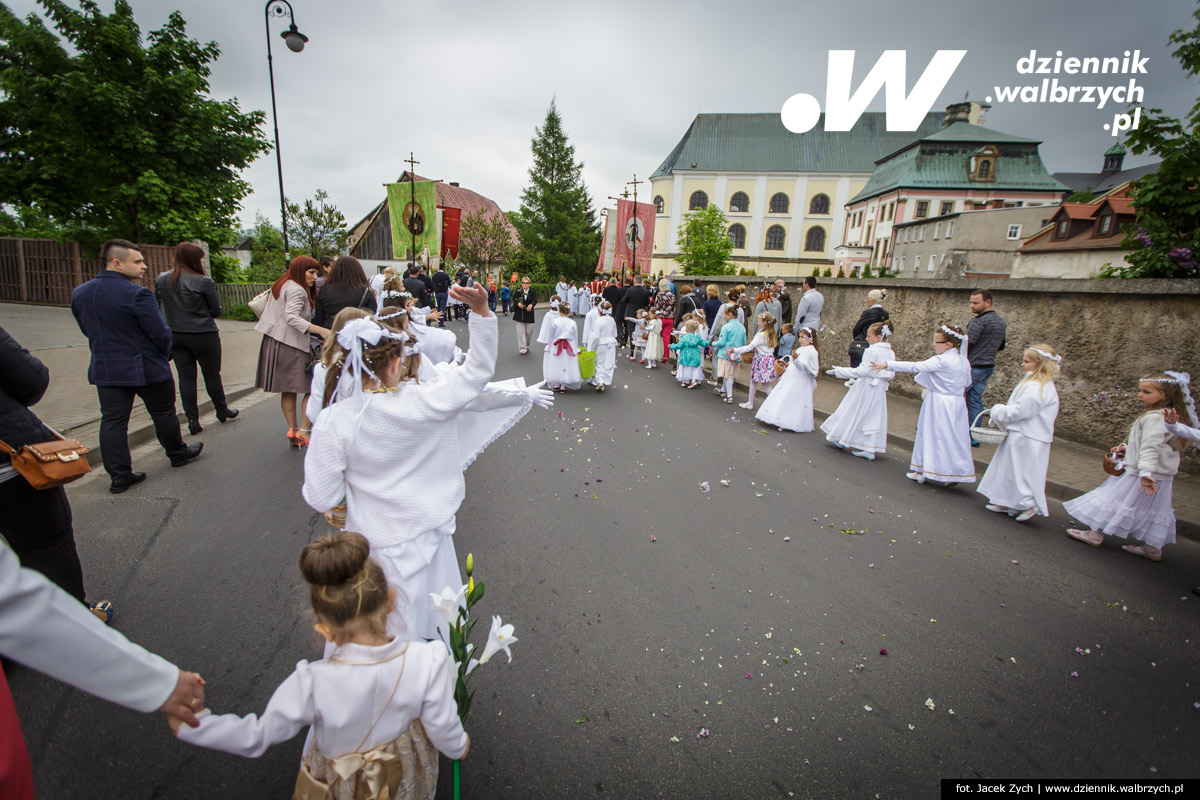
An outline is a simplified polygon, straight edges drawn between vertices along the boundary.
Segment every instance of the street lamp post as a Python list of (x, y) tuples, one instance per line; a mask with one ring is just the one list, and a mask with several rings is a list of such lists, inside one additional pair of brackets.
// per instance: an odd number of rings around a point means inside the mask
[(285, 254), (285, 267), (290, 255), (290, 250), (287, 231), (286, 208), (282, 171), (282, 165), (279, 141), (278, 118), (276, 104), (269, 22), (272, 17), (286, 17), (291, 20), (290, 28), (280, 34), (290, 51), (298, 53), (302, 51), (309, 38), (298, 30), (294, 20), (293, 10), (288, 0), (268, 0), (264, 8), (265, 26), (266, 31), (271, 97), (281, 210), (281, 217)]

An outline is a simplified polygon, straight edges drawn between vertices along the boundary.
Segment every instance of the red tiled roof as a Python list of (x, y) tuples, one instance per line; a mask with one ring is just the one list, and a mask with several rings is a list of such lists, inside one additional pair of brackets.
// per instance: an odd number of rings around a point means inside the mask
[(1064, 211), (1070, 219), (1092, 219), (1095, 211), (1098, 209), (1098, 204), (1092, 203), (1075, 203), (1063, 202), (1059, 210), (1054, 216), (1060, 216)]
[(1102, 206), (1107, 205), (1112, 209), (1115, 214), (1119, 216), (1124, 215), (1133, 216), (1135, 212), (1132, 205), (1132, 200), (1127, 197), (1106, 197), (1100, 205)]

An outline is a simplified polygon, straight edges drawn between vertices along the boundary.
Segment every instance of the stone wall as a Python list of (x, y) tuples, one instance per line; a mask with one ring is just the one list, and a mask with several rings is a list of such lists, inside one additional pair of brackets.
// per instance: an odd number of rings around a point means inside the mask
[[(1047, 342), (1063, 354), (1062, 375), (1057, 383), (1061, 405), (1055, 435), (1097, 447), (1097, 461), (1101, 449), (1123, 441), (1139, 410), (1135, 400), (1138, 380), (1144, 374), (1168, 369), (1186, 371), (1196, 376), (1195, 392), (1200, 393), (1200, 280), (1093, 280), (999, 279), (988, 286), (995, 298), (994, 310), (1008, 322), (1008, 347), (1000, 352), (984, 401), (986, 406), (1004, 401), (1021, 376), (1020, 363), (1024, 348), (1034, 343)], [(896, 332), (891, 341), (899, 360), (920, 360), (931, 356), (933, 332), (942, 322), (964, 325), (970, 320), (969, 295), (976, 286), (970, 281), (820, 278), (818, 289), (826, 297), (819, 340), (822, 367), (849, 364), (846, 351), (854, 324), (865, 307), (867, 291), (884, 287), (889, 293), (883, 305), (889, 312)], [(892, 390), (907, 396), (920, 396), (910, 374), (894, 379)], [(1185, 469), (1200, 473), (1200, 455), (1194, 447), (1185, 454)], [(731, 276), (703, 280), (726, 290), (743, 281)], [(801, 296), (797, 280), (789, 279), (787, 288), (795, 306)], [(747, 283), (752, 298), (757, 284)]]

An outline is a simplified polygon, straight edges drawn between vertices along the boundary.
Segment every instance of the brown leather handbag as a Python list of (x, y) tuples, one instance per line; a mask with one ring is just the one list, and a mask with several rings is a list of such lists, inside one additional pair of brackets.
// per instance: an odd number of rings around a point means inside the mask
[(26, 445), (17, 450), (0, 440), (0, 450), (10, 455), (13, 467), (36, 489), (40, 490), (53, 488), (67, 484), (90, 472), (90, 466), (83, 456), (90, 450), (75, 439), (60, 439), (52, 441)]

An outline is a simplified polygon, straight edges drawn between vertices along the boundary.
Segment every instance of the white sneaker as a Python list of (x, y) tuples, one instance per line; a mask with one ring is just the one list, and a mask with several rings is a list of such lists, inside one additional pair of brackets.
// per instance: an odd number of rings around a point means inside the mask
[(923, 473), (911, 472), (906, 473), (906, 477), (917, 482), (921, 484), (925, 483), (925, 477)]
[(753, 409), (753, 401), (747, 401), (749, 402), (739, 404), (739, 407), (749, 410)]
[(648, 369), (653, 369), (653, 365), (651, 364), (647, 364), (645, 368)]
[(1026, 522), (1036, 515), (1037, 511), (1035, 508), (1030, 508), (1023, 511), (1015, 517), (1016, 521), (1021, 522)]

